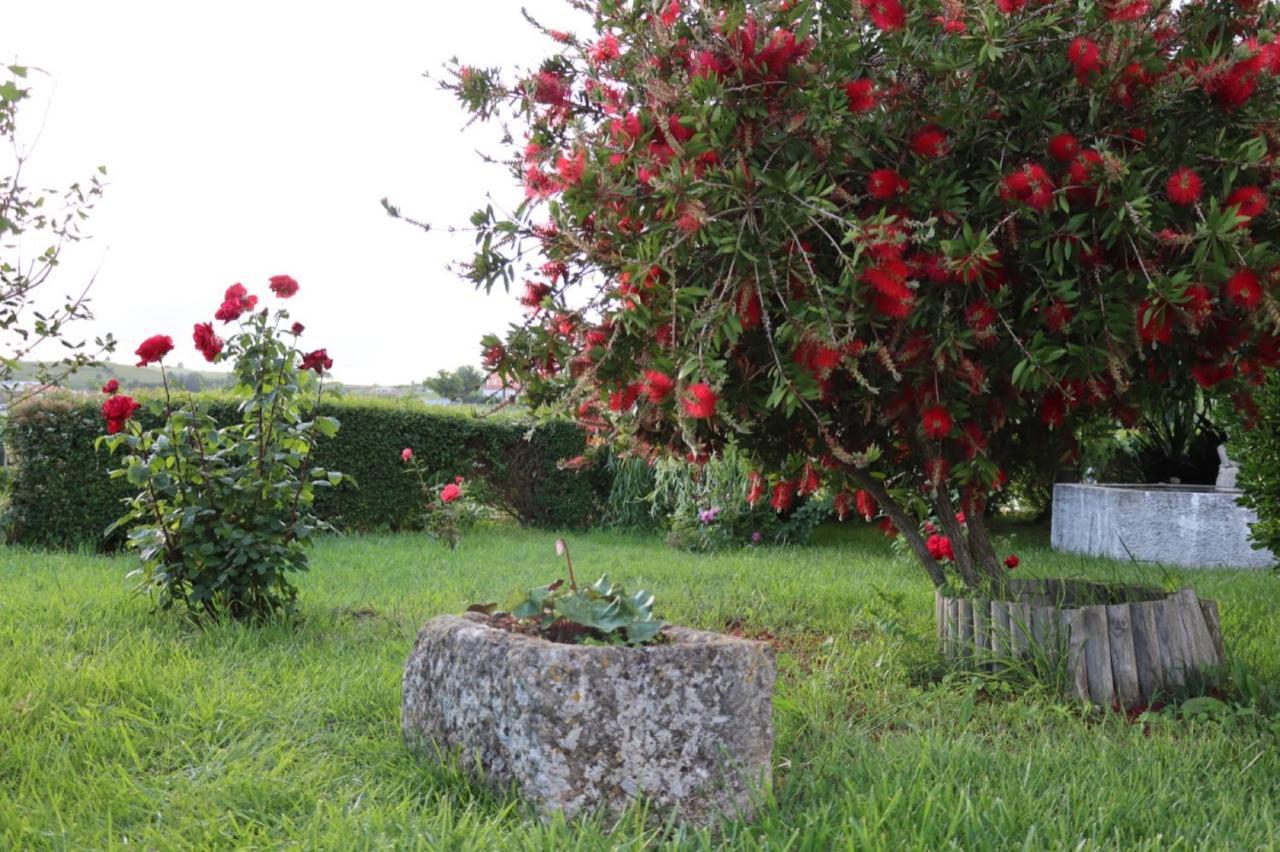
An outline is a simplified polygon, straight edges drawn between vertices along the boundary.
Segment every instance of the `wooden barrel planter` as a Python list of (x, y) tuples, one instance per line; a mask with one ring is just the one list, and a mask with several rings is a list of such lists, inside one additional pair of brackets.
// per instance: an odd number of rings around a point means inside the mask
[(1010, 580), (1006, 600), (936, 596), (938, 641), (945, 656), (994, 671), (1009, 666), (1055, 667), (1065, 663), (1070, 693), (1095, 705), (1132, 707), (1150, 705), (1153, 699), (1202, 684), (1208, 671), (1224, 663), (1225, 654), (1216, 602), (1199, 600), (1189, 586), (1171, 594), (1158, 589), (1067, 580)]

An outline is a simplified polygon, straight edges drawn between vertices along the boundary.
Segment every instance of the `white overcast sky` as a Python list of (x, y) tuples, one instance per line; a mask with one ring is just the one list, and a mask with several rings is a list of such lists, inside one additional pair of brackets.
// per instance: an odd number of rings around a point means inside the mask
[(521, 194), (501, 167), (480, 164), (474, 151), (492, 137), (484, 131), (461, 132), (466, 117), (453, 100), (421, 75), (455, 55), (474, 65), (529, 65), (552, 48), (519, 17), (521, 5), (552, 26), (569, 26), (571, 13), (561, 0), (369, 0), (359, 3), (306, 0), (226, 0), (202, 4), (154, 0), (6, 0), (0, 27), (0, 58), (47, 70), (30, 78), (35, 96), (19, 118), (27, 142), (44, 126), (26, 174), (57, 187), (107, 166), (108, 192), (86, 227), (92, 239), (72, 247), (49, 290), (74, 291), (101, 264), (93, 295), (97, 331), (111, 331), (121, 341), (115, 360), (126, 360), (141, 339), (153, 333), (170, 333), (179, 347), (170, 361), (204, 365), (191, 343), (192, 323), (211, 318), (227, 285), (240, 281), (262, 295), (269, 275), (288, 272), (303, 288), (287, 306), (306, 326), (305, 347), (327, 347), (342, 382), (391, 384), (418, 381), (439, 369), (479, 363), (479, 337), (521, 316), (513, 297), (477, 293), (443, 267), (468, 255), (470, 236), (423, 233), (385, 216), (378, 199), (387, 195), (407, 213), (440, 224), (462, 224), (488, 191), (507, 201)]

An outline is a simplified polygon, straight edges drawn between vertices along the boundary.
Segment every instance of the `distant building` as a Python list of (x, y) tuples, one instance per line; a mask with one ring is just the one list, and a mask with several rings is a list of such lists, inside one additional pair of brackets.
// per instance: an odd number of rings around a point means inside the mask
[(521, 388), (517, 385), (507, 385), (495, 372), (487, 377), (481, 389), (484, 394), (492, 401), (506, 401), (515, 397)]

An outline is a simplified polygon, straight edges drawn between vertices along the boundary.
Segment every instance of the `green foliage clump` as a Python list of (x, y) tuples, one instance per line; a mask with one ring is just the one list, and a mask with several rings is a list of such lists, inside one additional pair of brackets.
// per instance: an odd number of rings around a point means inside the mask
[(1249, 422), (1237, 422), (1229, 446), (1230, 457), (1240, 465), (1236, 485), (1244, 491), (1239, 503), (1254, 510), (1259, 518), (1252, 526), (1252, 540), (1256, 549), (1266, 548), (1280, 557), (1280, 373), (1271, 372), (1267, 382), (1255, 395), (1257, 413)]
[(799, 503), (795, 508), (782, 514), (762, 499), (753, 505), (748, 501), (751, 467), (745, 455), (731, 447), (703, 462), (693, 462), (669, 456), (650, 463), (640, 458), (616, 458), (610, 462), (614, 475), (605, 513), (605, 521), (620, 528), (639, 530), (665, 529), (670, 545), (683, 549), (706, 552), (757, 544), (805, 543), (815, 527), (832, 516), (832, 499), (825, 495), (815, 495)]
[[(425, 406), (416, 401), (334, 397), (325, 393), (317, 413), (342, 421), (340, 433), (317, 447), (315, 465), (325, 469), (340, 469), (354, 481), (317, 493), (314, 509), (319, 518), (345, 531), (419, 528), (424, 518), (408, 508), (421, 504), (420, 485), (404, 475), (401, 454), (406, 446), (433, 476), (485, 478), (494, 503), (527, 525), (545, 528), (580, 528), (592, 522), (609, 487), (606, 472), (593, 468), (581, 471), (561, 469), (560, 461), (583, 453), (586, 437), (579, 427), (565, 421), (530, 422), (509, 416), (478, 417), (446, 408)], [(100, 398), (53, 395), (34, 399), (11, 412), (5, 438), (16, 465), (3, 519), (8, 542), (53, 547), (119, 547), (123, 536), (102, 537), (132, 491), (125, 482), (107, 479), (110, 458), (93, 446), (101, 431)], [(194, 395), (220, 425), (237, 421), (236, 401), (224, 394)], [(161, 419), (146, 410), (147, 396), (138, 395), (144, 406), (134, 417), (143, 428), (156, 428)]]

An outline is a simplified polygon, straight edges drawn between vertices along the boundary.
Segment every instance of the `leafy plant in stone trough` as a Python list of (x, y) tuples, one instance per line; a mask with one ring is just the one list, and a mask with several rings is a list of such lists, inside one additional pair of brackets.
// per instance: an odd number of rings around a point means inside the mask
[[(315, 414), (325, 372), (333, 364), (324, 348), (304, 354), (296, 344), (305, 329), (283, 310), (257, 310), (257, 299), (238, 283), (227, 290), (215, 318), (225, 324), (239, 320), (237, 332), (224, 341), (209, 321), (194, 325), (195, 346), (210, 363), (232, 362), (240, 420), (223, 427), (193, 395), (176, 402), (162, 361), (174, 346), (170, 336), (151, 336), (138, 347), (139, 365), (159, 364), (165, 380), (164, 397), (145, 404), (161, 424), (145, 429), (134, 416), (140, 404), (122, 393), (114, 380), (102, 389), (107, 396), (102, 408), (108, 434), (97, 441), (121, 457), (121, 465), (110, 473), (139, 489), (127, 502), (127, 512), (108, 529), (126, 528), (128, 545), (141, 557), (139, 589), (158, 594), (162, 608), (181, 606), (197, 614), (245, 619), (292, 611), (297, 593), (287, 575), (308, 568), (306, 548), (316, 533), (329, 527), (310, 512), (317, 489), (338, 486), (344, 476), (313, 464), (317, 442), (338, 433), (338, 420)], [(297, 281), (284, 275), (271, 278), (270, 287), (282, 299), (297, 293)]]
[[(630, 594), (606, 575), (590, 585), (578, 587), (567, 542), (559, 538), (556, 543), (557, 553), (566, 559), (568, 583), (561, 578), (546, 586), (513, 592), (505, 603), (506, 613), (494, 613), (495, 622), (523, 632), (533, 631), (553, 641), (571, 643), (591, 643), (641, 645), (659, 641), (664, 622), (654, 615), (654, 595), (642, 590)], [(479, 605), (472, 610), (489, 613), (495, 609), (492, 605)]]

